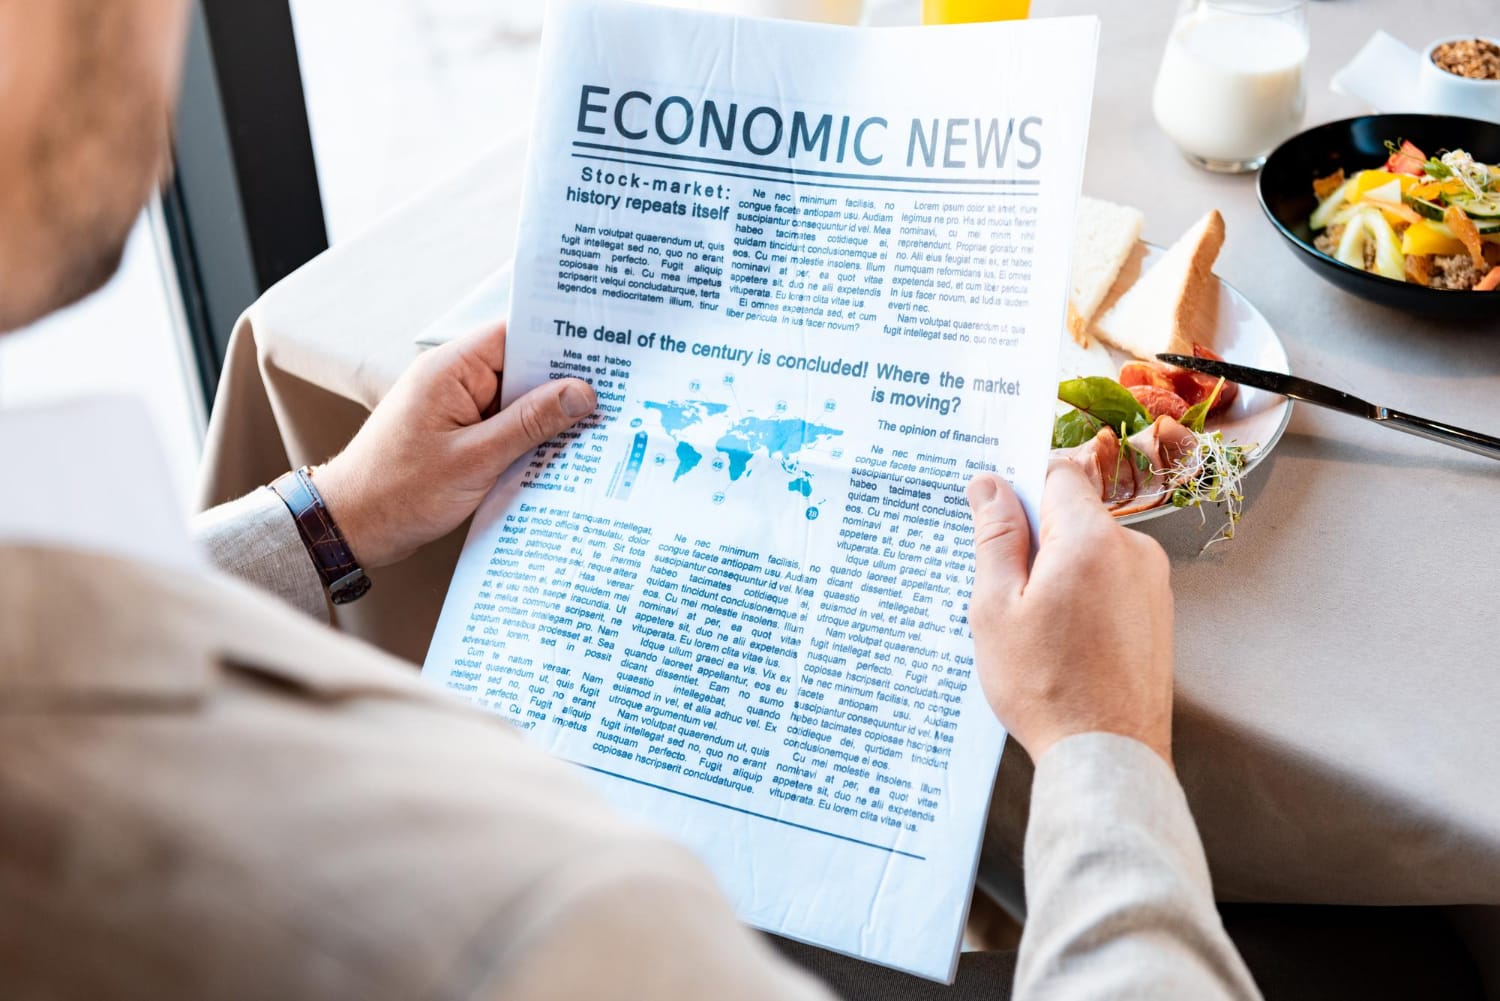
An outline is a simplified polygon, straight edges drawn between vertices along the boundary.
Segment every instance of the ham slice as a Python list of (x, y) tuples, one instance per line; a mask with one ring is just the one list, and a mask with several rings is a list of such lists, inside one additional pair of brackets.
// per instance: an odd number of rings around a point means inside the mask
[(1121, 448), (1119, 436), (1112, 428), (1104, 427), (1089, 441), (1072, 448), (1054, 450), (1051, 463), (1069, 462), (1079, 467), (1108, 505), (1127, 503), (1134, 497), (1136, 480), (1129, 470), (1132, 465)]
[(1161, 475), (1165, 471), (1171, 470), (1178, 460), (1192, 451), (1196, 445), (1196, 438), (1190, 430), (1171, 417), (1161, 416), (1148, 428), (1130, 437), (1129, 441), (1134, 455), (1145, 455), (1149, 461), (1149, 468), (1142, 471), (1134, 461), (1130, 465), (1136, 480), (1134, 493), (1130, 501), (1119, 505), (1110, 505), (1112, 513), (1117, 517), (1152, 509), (1166, 502), (1170, 495), (1169, 476)]
[[(1105, 427), (1090, 441), (1070, 449), (1056, 449), (1052, 455), (1052, 463), (1070, 462), (1080, 467), (1098, 491), (1101, 499), (1116, 517), (1149, 510), (1165, 503), (1170, 495), (1169, 478), (1159, 473), (1171, 468), (1196, 447), (1196, 435), (1170, 416), (1161, 416), (1149, 427), (1129, 437), (1130, 449), (1122, 449), (1118, 433)], [(1139, 457), (1144, 456), (1149, 468), (1140, 468)]]

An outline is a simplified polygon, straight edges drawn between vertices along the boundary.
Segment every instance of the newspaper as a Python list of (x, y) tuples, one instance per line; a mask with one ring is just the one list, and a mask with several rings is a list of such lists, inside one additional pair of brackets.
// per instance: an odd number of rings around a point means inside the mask
[(935, 979), (952, 978), (1003, 735), (975, 679), (966, 608), (974, 573), (965, 485), (981, 469), (1007, 476), (1034, 513), (1045, 477), (1074, 221), (1090, 109), (1097, 21), (1075, 18), (949, 28), (859, 29), (740, 18), (595, 0), (568, 0), (549, 6), (513, 283), (503, 402), (553, 378), (584, 377), (598, 390), (598, 416), (517, 463), (482, 504), (460, 559), (423, 672), (431, 682), (511, 720), (554, 754), (591, 771), (612, 802), (698, 851), (748, 924)]

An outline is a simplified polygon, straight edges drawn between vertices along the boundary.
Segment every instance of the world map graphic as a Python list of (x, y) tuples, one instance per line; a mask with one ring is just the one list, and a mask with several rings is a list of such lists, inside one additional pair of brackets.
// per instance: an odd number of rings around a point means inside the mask
[(813, 475), (800, 463), (800, 454), (817, 443), (843, 435), (844, 431), (791, 416), (764, 417), (753, 415), (734, 417), (726, 404), (700, 400), (662, 402), (648, 401), (643, 406), (673, 442), (676, 465), (672, 478), (675, 482), (700, 470), (708, 452), (710, 466), (723, 468), (731, 484), (753, 474), (761, 465), (772, 461), (787, 478), (787, 490), (809, 499), (813, 492)]

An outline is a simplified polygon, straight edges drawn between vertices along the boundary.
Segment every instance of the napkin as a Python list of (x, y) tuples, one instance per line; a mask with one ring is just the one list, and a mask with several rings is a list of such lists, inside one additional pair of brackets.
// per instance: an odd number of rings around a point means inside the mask
[(1421, 57), (1419, 53), (1384, 31), (1377, 31), (1361, 49), (1351, 62), (1333, 75), (1331, 86), (1336, 93), (1363, 99), (1381, 113), (1442, 113), (1440, 108), (1423, 107), (1419, 97), (1418, 78)]

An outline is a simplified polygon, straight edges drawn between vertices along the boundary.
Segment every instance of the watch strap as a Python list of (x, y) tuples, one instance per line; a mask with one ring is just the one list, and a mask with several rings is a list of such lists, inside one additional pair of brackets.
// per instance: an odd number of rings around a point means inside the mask
[(371, 581), (360, 566), (314, 484), (308, 468), (304, 467), (281, 475), (269, 487), (281, 498), (292, 515), (308, 553), (332, 602), (337, 605), (349, 603), (363, 596), (371, 588)]

